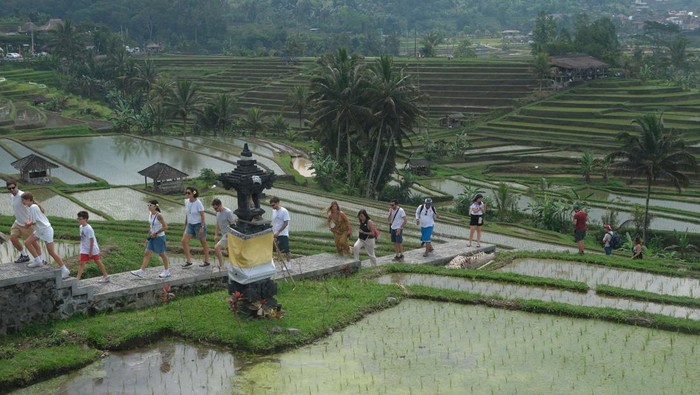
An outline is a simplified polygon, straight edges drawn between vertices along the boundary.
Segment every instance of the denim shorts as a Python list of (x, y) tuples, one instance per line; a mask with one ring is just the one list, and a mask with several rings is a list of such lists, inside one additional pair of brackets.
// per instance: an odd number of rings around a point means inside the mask
[[(202, 225), (201, 223), (193, 224), (188, 223), (184, 233), (186, 236), (187, 234), (197, 237), (195, 238), (203, 238), (205, 239), (207, 235), (207, 229), (206, 224)], [(202, 227), (203, 225), (202, 233), (201, 237), (200, 237), (199, 232)]]
[(165, 235), (157, 237), (148, 239), (146, 250), (149, 250), (157, 254), (165, 253), (166, 247), (166, 239)]

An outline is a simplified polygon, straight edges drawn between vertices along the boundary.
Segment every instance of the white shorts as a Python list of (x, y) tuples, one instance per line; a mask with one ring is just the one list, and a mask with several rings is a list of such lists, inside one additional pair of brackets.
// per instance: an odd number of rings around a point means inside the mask
[(227, 249), (228, 245), (227, 241), (227, 237), (228, 233), (225, 233), (221, 239), (217, 242), (216, 247), (218, 247), (221, 249)]
[(54, 241), (54, 231), (52, 227), (51, 227), (44, 229), (39, 230), (35, 228), (34, 235), (39, 239), (45, 242), (46, 243), (53, 243)]

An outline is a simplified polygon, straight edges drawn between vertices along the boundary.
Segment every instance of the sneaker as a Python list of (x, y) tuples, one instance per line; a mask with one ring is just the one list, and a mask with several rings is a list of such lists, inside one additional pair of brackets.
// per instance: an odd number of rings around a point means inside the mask
[(30, 261), (30, 259), (28, 255), (21, 255), (13, 262), (18, 264), (25, 263), (26, 263)]
[(426, 253), (423, 253), (423, 257), (428, 257), (429, 253), (428, 255), (428, 252), (424, 252)]
[(182, 264), (182, 268), (191, 268), (193, 264), (191, 263), (193, 262), (186, 262), (183, 266)]
[(404, 255), (402, 254), (398, 257), (398, 261), (402, 262), (404, 259)]
[(109, 276), (107, 276), (100, 278), (98, 281), (98, 283), (109, 283), (110, 281), (110, 280)]
[(27, 267), (32, 268), (41, 267), (45, 265), (46, 263), (45, 261), (41, 262), (39, 262), (33, 261), (27, 265)]
[(145, 275), (145, 271), (141, 269), (140, 269), (129, 272), (136, 277), (143, 278)]
[(171, 276), (171, 275), (170, 271), (166, 269), (167, 270), (163, 270), (159, 275), (160, 278), (166, 278)]
[(64, 265), (61, 268), (62, 278), (65, 279), (69, 277), (70, 276), (70, 272), (68, 268)]
[(203, 263), (198, 266), (200, 267), (206, 267), (210, 266), (210, 263), (205, 261), (204, 263), (203, 261)]
[(398, 262), (400, 259), (398, 255), (396, 257), (395, 255), (392, 259), (392, 262)]

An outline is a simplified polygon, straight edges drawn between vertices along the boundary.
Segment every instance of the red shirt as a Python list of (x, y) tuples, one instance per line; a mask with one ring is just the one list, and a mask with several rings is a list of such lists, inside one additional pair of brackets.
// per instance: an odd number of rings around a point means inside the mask
[(582, 231), (586, 230), (587, 214), (584, 210), (580, 210), (574, 214), (575, 227), (575, 231)]

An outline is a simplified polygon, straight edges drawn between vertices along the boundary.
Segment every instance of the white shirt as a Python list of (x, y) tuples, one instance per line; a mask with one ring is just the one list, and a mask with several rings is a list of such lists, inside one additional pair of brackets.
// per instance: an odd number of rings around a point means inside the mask
[[(273, 209), (272, 214), (272, 227), (273, 233), (279, 232), (278, 236), (289, 236), (289, 225), (290, 217), (289, 212), (285, 208), (280, 206), (278, 209)], [(284, 225), (287, 221), (287, 226), (282, 230), (280, 231)]]
[(185, 203), (185, 207), (187, 219), (187, 223), (193, 225), (202, 223), (202, 218), (201, 213), (204, 212), (204, 207), (202, 203), (199, 199), (195, 199), (193, 202), (186, 198)]
[(88, 224), (84, 225), (80, 225), (80, 254), (90, 254), (90, 240), (93, 239), (92, 255), (98, 255), (100, 251), (95, 235), (93, 228)]
[(416, 214), (415, 216), (418, 221), (419, 219), (419, 224), (421, 228), (432, 227), (435, 223), (435, 218), (437, 214), (432, 205), (429, 208), (426, 204), (419, 206), (416, 210)]
[(39, 232), (51, 228), (51, 225), (47, 217), (41, 211), (38, 205), (32, 204), (29, 208), (29, 214), (31, 222), (34, 223), (35, 231)]
[(15, 223), (21, 226), (24, 226), (25, 222), (30, 219), (29, 208), (22, 203), (21, 195), (23, 194), (23, 191), (16, 189), (17, 194), (10, 194), (11, 198), (11, 202), (14, 213), (15, 219)]
[(150, 234), (154, 234), (158, 237), (164, 236), (166, 234), (161, 230), (163, 227), (162, 223), (158, 220), (159, 212), (155, 212), (157, 213), (151, 214), (149, 212), (149, 218), (148, 218), (150, 226)]
[(394, 210), (390, 210), (390, 217), (392, 220), (390, 227), (395, 230), (398, 229), (402, 228), (404, 223), (404, 219), (406, 216), (404, 209), (400, 207), (397, 208), (398, 212), (398, 213)]
[(484, 215), (483, 209), (484, 205), (483, 201), (482, 203), (477, 202), (473, 202), (470, 206), (470, 215)]

